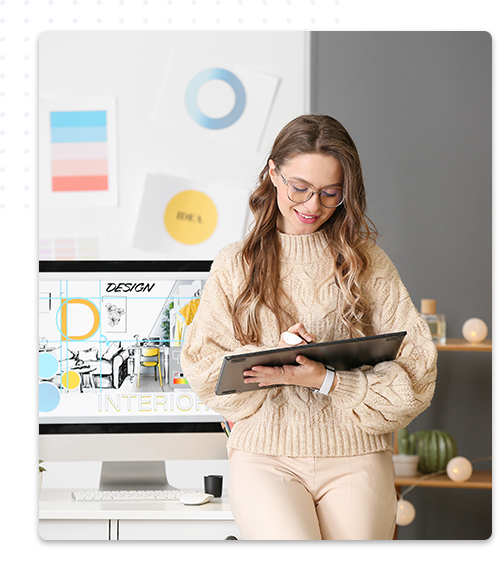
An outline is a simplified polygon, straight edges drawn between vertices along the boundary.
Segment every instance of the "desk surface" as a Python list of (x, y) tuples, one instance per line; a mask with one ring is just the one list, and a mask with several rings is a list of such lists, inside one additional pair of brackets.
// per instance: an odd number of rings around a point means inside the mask
[(167, 501), (94, 501), (86, 502), (74, 500), (71, 495), (73, 490), (49, 489), (42, 489), (39, 502), (39, 519), (44, 520), (64, 519), (73, 520), (123, 519), (139, 520), (233, 520), (228, 497), (224, 496), (200, 506), (191, 506), (183, 505), (179, 500)]

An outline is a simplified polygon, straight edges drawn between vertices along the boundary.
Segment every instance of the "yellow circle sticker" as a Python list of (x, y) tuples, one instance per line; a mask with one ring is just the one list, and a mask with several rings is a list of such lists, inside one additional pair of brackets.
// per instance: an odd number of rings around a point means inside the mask
[(70, 390), (76, 389), (81, 383), (81, 379), (80, 374), (74, 371), (70, 370), (63, 374), (61, 381), (62, 385), (67, 389)]
[(187, 190), (179, 193), (172, 198), (166, 207), (164, 214), (164, 222), (167, 232), (177, 241), (188, 245), (192, 245), (201, 243), (207, 240), (213, 233), (216, 227), (218, 219), (218, 213), (215, 205), (211, 198), (204, 193), (193, 190)]

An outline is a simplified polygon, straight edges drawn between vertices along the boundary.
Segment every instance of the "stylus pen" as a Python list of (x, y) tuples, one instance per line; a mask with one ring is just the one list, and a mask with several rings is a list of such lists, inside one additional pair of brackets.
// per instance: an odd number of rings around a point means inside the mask
[(306, 344), (310, 344), (314, 341), (308, 341), (303, 337), (299, 334), (298, 335)]

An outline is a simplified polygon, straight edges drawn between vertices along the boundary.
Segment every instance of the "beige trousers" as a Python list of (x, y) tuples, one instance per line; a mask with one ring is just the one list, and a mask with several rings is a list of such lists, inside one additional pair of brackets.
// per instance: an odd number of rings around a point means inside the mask
[(244, 540), (388, 540), (393, 538), (396, 518), (396, 495), (391, 451), (387, 451), (352, 457), (318, 458), (295, 458), (259, 455), (238, 450), (229, 449), (230, 475), (229, 491), (232, 512)]

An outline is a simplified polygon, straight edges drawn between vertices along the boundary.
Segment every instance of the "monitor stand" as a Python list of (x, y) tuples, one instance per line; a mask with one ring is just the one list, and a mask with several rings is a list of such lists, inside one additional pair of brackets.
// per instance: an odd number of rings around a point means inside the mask
[(165, 461), (103, 461), (101, 471), (100, 490), (172, 490), (176, 488), (169, 484), (166, 475)]

